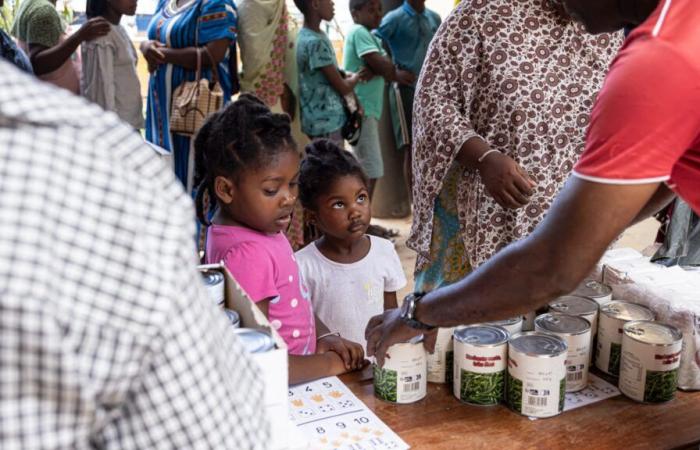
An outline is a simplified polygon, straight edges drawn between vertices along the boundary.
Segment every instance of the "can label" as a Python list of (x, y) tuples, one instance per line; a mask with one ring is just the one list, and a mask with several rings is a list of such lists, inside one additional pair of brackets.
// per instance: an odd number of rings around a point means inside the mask
[(641, 342), (624, 335), (622, 341), (622, 352), (619, 383), (620, 391), (627, 396), (639, 402), (652, 403), (659, 403), (672, 400), (677, 389), (678, 373), (682, 344), (681, 340), (669, 346), (657, 346), (647, 343)]
[(453, 377), (453, 338), (454, 328), (439, 328), (434, 352), (427, 355), (427, 381), (435, 383), (446, 383), (451, 384)]
[(618, 376), (619, 372), (621, 353), (622, 331), (625, 321), (609, 317), (605, 314), (601, 314), (599, 318), (599, 325), (597, 337), (595, 364), (597, 368), (604, 372), (614, 376)]
[(566, 361), (566, 392), (575, 392), (584, 389), (588, 383), (588, 377), (591, 347), (591, 335), (590, 330), (585, 333), (574, 335), (560, 336), (566, 340), (568, 347), (568, 351)]
[(566, 353), (557, 356), (544, 358), (530, 356), (517, 352), (510, 351), (508, 359), (508, 376), (506, 390), (507, 403), (512, 410), (526, 416), (543, 418), (557, 415), (563, 411), (566, 386)]
[(467, 343), (456, 341), (454, 345), (455, 362), (453, 393), (455, 397), (464, 402), (480, 405), (496, 405), (504, 399), (505, 377), (508, 347), (506, 342), (500, 345), (491, 347), (477, 346)]
[(425, 397), (427, 392), (427, 369), (426, 352), (422, 343), (412, 344), (405, 343), (392, 345), (387, 352), (383, 369), (375, 364), (374, 369), (374, 392), (377, 397), (388, 402), (399, 403), (413, 403)]

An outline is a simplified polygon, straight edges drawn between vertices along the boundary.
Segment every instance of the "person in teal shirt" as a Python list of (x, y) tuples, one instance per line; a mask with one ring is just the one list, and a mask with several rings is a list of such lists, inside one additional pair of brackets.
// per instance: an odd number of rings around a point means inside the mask
[(379, 0), (349, 0), (350, 11), (355, 23), (350, 30), (345, 41), (344, 56), (344, 68), (351, 72), (358, 72), (365, 67), (369, 68), (375, 76), (367, 82), (356, 84), (355, 92), (364, 112), (360, 137), (357, 145), (353, 146), (353, 150), (370, 180), (369, 187), (370, 198), (372, 196), (377, 179), (383, 177), (383, 166), (378, 127), (382, 111), (385, 81), (395, 81), (412, 86), (416, 78), (411, 72), (397, 69), (384, 51), (381, 40), (370, 31), (377, 28), (381, 22), (382, 10)]
[[(412, 72), (417, 78), (420, 73), (430, 43), (441, 23), (441, 18), (437, 13), (425, 7), (425, 0), (405, 0), (402, 5), (386, 14), (382, 20), (376, 33), (389, 45), (394, 63), (400, 68)], [(412, 139), (412, 122), (413, 100), (415, 92), (415, 84), (409, 85), (394, 84), (390, 94), (393, 124), (397, 147), (404, 150), (404, 172), (409, 192), (411, 192), (411, 156), (410, 147)]]
[(360, 79), (361, 74), (351, 74), (345, 77), (339, 71), (334, 50), (328, 36), (320, 30), (321, 20), (330, 21), (334, 15), (333, 0), (295, 0), (296, 7), (304, 14), (304, 25), (297, 37), (297, 61), (299, 77), (299, 88), (302, 131), (311, 138), (329, 138), (342, 146), (341, 130), (346, 120), (342, 97), (351, 93)]

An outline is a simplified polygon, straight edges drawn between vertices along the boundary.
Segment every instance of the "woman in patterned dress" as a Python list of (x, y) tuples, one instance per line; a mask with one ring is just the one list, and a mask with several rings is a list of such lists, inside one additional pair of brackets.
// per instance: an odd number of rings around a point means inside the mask
[(416, 268), (416, 291), (428, 291), (457, 281), (509, 243), (528, 235), (542, 218), (567, 178), (584, 145), (584, 135), (594, 97), (600, 88), (608, 67), (622, 40), (622, 35), (588, 35), (581, 26), (568, 17), (557, 0), (463, 0), (439, 30), (432, 42), (419, 82), (414, 111), (414, 202), (413, 225), (408, 245), (419, 253)]
[(141, 50), (148, 64), (151, 75), (148, 92), (146, 126), (146, 140), (172, 152), (176, 175), (188, 189), (193, 189), (191, 184), (193, 165), (190, 161), (190, 137), (172, 134), (169, 127), (172, 93), (182, 82), (194, 80), (196, 76), (197, 50), (202, 51), (202, 76), (211, 80), (211, 67), (215, 65), (224, 95), (224, 103), (228, 102), (231, 96), (237, 89), (237, 78), (235, 45), (237, 20), (237, 11), (233, 0), (160, 0), (148, 29), (148, 40), (142, 43)]

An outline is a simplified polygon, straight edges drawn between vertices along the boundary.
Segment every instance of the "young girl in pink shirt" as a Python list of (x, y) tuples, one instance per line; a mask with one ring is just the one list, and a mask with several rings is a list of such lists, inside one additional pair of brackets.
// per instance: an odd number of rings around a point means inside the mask
[[(287, 344), (289, 353), (289, 373), (290, 385), (361, 368), (365, 362), (362, 346), (331, 333), (314, 315), (308, 291), (300, 274), (292, 249), (283, 232), (288, 227), (297, 198), (300, 155), (291, 136), (289, 116), (272, 113), (265, 104), (253, 95), (243, 94), (238, 100), (210, 118), (200, 131), (195, 141), (197, 193), (196, 203), (198, 220), (207, 227), (206, 262), (213, 263), (223, 261), (227, 268), (264, 313)], [(205, 211), (203, 198), (207, 191), (211, 200), (210, 211)], [(207, 218), (211, 210), (214, 214), (210, 222)]]

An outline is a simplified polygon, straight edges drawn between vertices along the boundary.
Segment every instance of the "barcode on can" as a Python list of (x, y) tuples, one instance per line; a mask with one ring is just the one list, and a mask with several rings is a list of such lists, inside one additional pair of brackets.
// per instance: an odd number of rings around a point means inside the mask
[(415, 383), (410, 383), (404, 384), (404, 391), (407, 392), (414, 392), (419, 390), (420, 382), (413, 382)]
[(528, 405), (531, 406), (542, 407), (546, 407), (547, 405), (547, 397), (536, 397), (528, 396)]
[(568, 382), (581, 381), (583, 378), (583, 373), (584, 372), (581, 371), (577, 372), (571, 372), (567, 373), (566, 380)]

